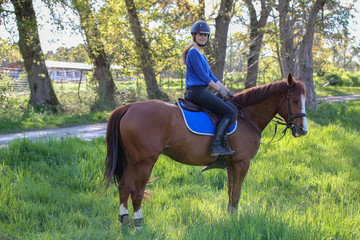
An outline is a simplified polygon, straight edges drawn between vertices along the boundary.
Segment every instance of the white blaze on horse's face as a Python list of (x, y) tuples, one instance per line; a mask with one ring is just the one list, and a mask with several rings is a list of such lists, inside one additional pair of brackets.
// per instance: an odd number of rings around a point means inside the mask
[(306, 98), (302, 93), (301, 98), (301, 113), (305, 115), (301, 117), (302, 119), (302, 124), (297, 126), (295, 126), (292, 128), (292, 132), (294, 137), (298, 137), (306, 135), (308, 131), (307, 120), (305, 108), (306, 102)]
[[(306, 114), (305, 106), (306, 104), (306, 98), (303, 94), (301, 97), (302, 107), (302, 113)], [(303, 124), (302, 128), (304, 132), (308, 132), (307, 119), (307, 117), (303, 117)]]

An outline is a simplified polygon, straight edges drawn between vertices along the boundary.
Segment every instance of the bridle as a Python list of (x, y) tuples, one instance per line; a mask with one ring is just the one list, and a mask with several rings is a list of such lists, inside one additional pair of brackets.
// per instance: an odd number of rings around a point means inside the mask
[(285, 100), (286, 98), (287, 102), (288, 119), (288, 123), (285, 125), (287, 126), (286, 129), (290, 129), (292, 130), (295, 126), (295, 125), (293, 121), (294, 119), (302, 117), (307, 117), (307, 114), (305, 113), (293, 114), (291, 113), (290, 104), (290, 93), (295, 89), (291, 89), (289, 86), (287, 89), (287, 94), (282, 103), (280, 106), (281, 107)]
[[(287, 101), (288, 122), (284, 124), (284, 120), (276, 116), (274, 118), (270, 118), (264, 115), (251, 110), (233, 101), (231, 101), (233, 104), (237, 106), (239, 111), (239, 115), (259, 136), (261, 139), (261, 133), (253, 123), (248, 119), (247, 119), (242, 111), (240, 111), (240, 108), (269, 120), (275, 122), (275, 129), (274, 134), (272, 138), (269, 142), (265, 143), (259, 142), (262, 144), (267, 144), (274, 143), (279, 141), (285, 136), (288, 129), (293, 130), (296, 126), (293, 120), (297, 118), (303, 117), (307, 117), (306, 113), (293, 114), (291, 113), (290, 104), (290, 93), (295, 90), (291, 87), (287, 87), (287, 92), (286, 96), (283, 100), (279, 106), (279, 109), (284, 103), (286, 99), (286, 103)], [(277, 128), (279, 124), (282, 125), (286, 126), (284, 130), (282, 131), (283, 135), (278, 139), (275, 142), (274, 139), (277, 133)], [(276, 120), (273, 119), (275, 118)]]

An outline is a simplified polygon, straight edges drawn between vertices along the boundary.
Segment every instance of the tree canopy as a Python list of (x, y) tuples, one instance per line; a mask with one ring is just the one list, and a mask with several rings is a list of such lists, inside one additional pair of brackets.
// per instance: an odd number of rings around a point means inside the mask
[[(224, 80), (228, 78), (235, 82), (244, 81), (248, 77), (253, 87), (266, 72), (271, 80), (277, 80), (291, 72), (297, 77), (308, 72), (300, 69), (310, 69), (310, 75), (305, 77), (309, 82), (308, 91), (313, 92), (313, 84), (312, 73), (321, 74), (333, 66), (354, 71), (359, 69), (359, 44), (352, 36), (348, 26), (352, 17), (351, 12), (355, 7), (354, 2), (345, 3), (337, 0), (321, 1), (268, 0), (270, 1), (257, 0), (231, 1), (227, 0), (208, 1), (168, 0), (160, 1), (156, 0), (146, 1), (134, 0), (138, 22), (148, 49), (154, 76), (167, 72), (182, 74), (186, 71), (179, 59), (180, 52), (192, 41), (189, 32), (190, 27), (196, 20), (203, 19), (208, 22), (212, 30), (209, 49), (205, 50), (217, 75)], [(138, 71), (145, 66), (143, 51), (136, 39), (140, 39), (136, 34), (129, 18), (129, 12), (125, 0), (105, 1), (100, 2), (80, 0), (69, 2), (53, 0), (46, 2), (52, 14), (59, 5), (76, 12), (84, 8), (85, 2), (90, 4), (92, 17), (87, 19), (98, 31), (86, 33), (83, 22), (79, 21), (79, 15), (58, 16), (54, 14), (49, 15), (49, 22), (60, 25), (59, 29), (66, 29), (63, 25), (69, 25), (67, 29), (80, 29), (84, 36), (88, 34), (86, 43), (69, 49), (59, 48), (55, 51), (46, 53), (47, 58), (57, 60), (91, 62), (91, 55), (86, 55), (93, 39), (102, 45), (109, 64), (122, 66), (122, 74), (128, 76), (135, 74), (146, 75)], [(13, 11), (8, 1), (1, 0), (1, 24), (4, 25), (15, 19), (11, 17)], [(226, 25), (218, 25), (227, 20), (231, 26), (236, 26), (240, 30), (222, 31)], [(9, 54), (8, 48), (13, 45), (7, 41), (2, 43), (1, 53)], [(221, 52), (226, 53), (226, 61), (222, 62)], [(229, 44), (220, 46), (225, 40)], [(80, 3), (77, 8), (75, 3)]]

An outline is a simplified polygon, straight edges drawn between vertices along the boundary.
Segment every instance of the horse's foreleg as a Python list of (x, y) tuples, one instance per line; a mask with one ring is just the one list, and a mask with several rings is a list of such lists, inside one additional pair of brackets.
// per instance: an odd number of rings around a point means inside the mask
[(239, 200), (240, 198), (242, 185), (249, 168), (250, 163), (250, 159), (246, 159), (239, 162), (235, 161), (232, 162), (228, 168), (228, 192), (229, 196), (228, 211), (230, 213), (237, 211), (238, 207)]

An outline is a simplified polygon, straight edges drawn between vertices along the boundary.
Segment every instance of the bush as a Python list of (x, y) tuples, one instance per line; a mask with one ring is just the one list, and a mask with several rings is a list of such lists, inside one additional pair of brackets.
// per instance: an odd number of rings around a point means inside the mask
[(338, 70), (334, 69), (330, 71), (329, 71), (324, 74), (324, 77), (325, 83), (330, 83), (335, 84), (339, 86), (360, 86), (360, 73), (352, 73), (343, 69)]
[(4, 107), (4, 103), (7, 102), (8, 99), (7, 94), (11, 86), (10, 85), (10, 78), (4, 74), (0, 74), (0, 81), (1, 79), (0, 86), (0, 112), (2, 107), (3, 109)]

